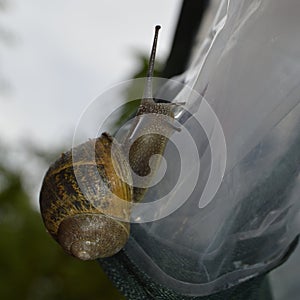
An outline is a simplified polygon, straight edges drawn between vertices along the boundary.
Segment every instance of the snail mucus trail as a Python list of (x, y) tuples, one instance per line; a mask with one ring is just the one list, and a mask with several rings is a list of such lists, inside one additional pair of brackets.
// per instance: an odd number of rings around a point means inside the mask
[[(174, 116), (173, 111), (174, 105), (166, 103), (156, 103), (152, 95), (152, 81), (158, 34), (160, 26), (156, 26), (143, 97), (132, 126), (123, 145), (115, 143), (112, 149), (113, 139), (109, 134), (104, 133), (99, 137), (88, 141), (62, 154), (49, 168), (44, 178), (40, 194), (40, 209), (45, 226), (52, 237), (61, 245), (65, 252), (83, 260), (90, 260), (111, 256), (117, 253), (125, 244), (129, 236), (130, 224), (130, 209), (131, 203), (141, 201), (147, 188), (135, 187), (132, 181), (132, 171), (139, 176), (146, 176), (150, 173), (149, 160), (154, 154), (162, 155), (169, 137), (175, 128), (170, 121), (166, 122), (166, 118), (173, 120)], [(160, 161), (159, 156), (155, 155), (151, 166), (154, 171), (158, 168)], [(132, 144), (128, 141), (132, 133), (138, 131), (139, 138)], [(142, 117), (151, 113), (145, 125), (136, 127)], [(79, 181), (85, 183), (87, 187), (83, 194)], [(115, 195), (125, 201), (114, 201)], [(128, 158), (124, 155), (130, 146)], [(75, 164), (73, 159), (74, 154), (77, 158)], [(97, 176), (92, 177), (96, 169)], [(157, 130), (162, 133), (157, 135)]]

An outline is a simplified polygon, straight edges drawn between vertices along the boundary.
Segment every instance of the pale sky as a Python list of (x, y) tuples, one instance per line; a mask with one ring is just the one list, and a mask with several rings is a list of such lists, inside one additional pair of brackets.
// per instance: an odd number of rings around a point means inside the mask
[(116, 2), (105, 0), (56, 0), (52, 1), (38, 0), (10, 0), (9, 9), (1, 14), (1, 21), (0, 26), (13, 33), (16, 41), (13, 46), (6, 46), (0, 45), (0, 62), (1, 72), (12, 87), (10, 95), (0, 95), (0, 131), (1, 141), (14, 145), (19, 138), (28, 139), (45, 147), (57, 146), (63, 143), (67, 146), (71, 145), (74, 128), (82, 112), (89, 102), (105, 90), (123, 80), (129, 79), (138, 67), (135, 52), (150, 53), (155, 24), (163, 25), (160, 33), (157, 58), (165, 59), (170, 48), (181, 4), (180, 0), (150, 1), (122, 1)]
[[(160, 32), (157, 57), (163, 60), (167, 57), (171, 44), (181, 5), (180, 0), (150, 1), (140, 1), (136, 0), (115, 2), (107, 0), (55, 0), (51, 1), (41, 0), (8, 0), (8, 10), (1, 13), (0, 28), (13, 33), (15, 42), (11, 46), (0, 43), (0, 72), (11, 85), (11, 92), (7, 94), (0, 93), (0, 145), (8, 146), (11, 155), (5, 158), (23, 172), (33, 204), (38, 207), (38, 197), (42, 179), (48, 166), (42, 165), (31, 157), (28, 158), (24, 146), (24, 141), (35, 144), (45, 151), (62, 147), (67, 151), (72, 145), (73, 134), (82, 113), (91, 101), (113, 86), (124, 80), (130, 79), (133, 73), (138, 69), (136, 53), (150, 54), (155, 25), (159, 24), (163, 27)], [(106, 109), (110, 113), (109, 107), (103, 107), (102, 115), (106, 116)]]

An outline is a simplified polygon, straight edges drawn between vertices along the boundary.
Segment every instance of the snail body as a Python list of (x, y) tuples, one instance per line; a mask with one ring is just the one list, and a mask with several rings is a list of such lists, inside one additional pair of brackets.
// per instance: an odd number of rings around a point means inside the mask
[[(50, 234), (62, 247), (67, 253), (83, 260), (90, 260), (98, 258), (111, 256), (118, 252), (126, 243), (129, 237), (130, 225), (130, 215), (131, 203), (141, 201), (147, 189), (146, 187), (135, 187), (132, 177), (133, 172), (141, 177), (146, 176), (150, 173), (149, 160), (154, 154), (163, 154), (168, 139), (167, 137), (174, 128), (162, 116), (173, 117), (172, 105), (163, 103), (157, 103), (153, 100), (151, 84), (152, 79), (159, 26), (156, 26), (155, 35), (150, 60), (145, 92), (136, 116), (136, 123), (132, 125), (127, 138), (123, 145), (116, 144), (110, 134), (104, 133), (99, 137), (88, 141), (62, 154), (60, 158), (51, 165), (44, 178), (40, 194), (40, 209), (45, 226)], [(155, 119), (147, 118), (146, 124), (142, 126), (136, 126), (140, 119), (150, 113), (156, 115)], [(133, 132), (137, 132), (140, 137), (132, 145), (130, 139)], [(79, 177), (86, 187), (83, 193), (78, 181)], [(154, 168), (158, 167), (160, 159), (155, 159)], [(161, 131), (162, 136), (153, 132)], [(129, 154), (127, 160), (125, 154), (127, 150)], [(123, 201), (113, 201), (116, 197)], [(97, 177), (92, 175), (97, 173)]]

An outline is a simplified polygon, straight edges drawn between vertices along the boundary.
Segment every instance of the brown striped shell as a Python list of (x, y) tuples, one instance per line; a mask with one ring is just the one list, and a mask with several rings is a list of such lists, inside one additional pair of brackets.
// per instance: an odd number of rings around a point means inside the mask
[[(129, 227), (130, 207), (132, 199), (132, 186), (124, 182), (122, 178), (127, 182), (131, 183), (131, 175), (129, 166), (123, 155), (121, 148), (116, 146), (112, 152), (112, 137), (105, 133), (98, 138), (84, 143), (61, 155), (59, 159), (52, 164), (45, 176), (40, 195), (40, 209), (46, 228), (53, 237), (63, 248), (66, 252), (84, 260), (88, 260), (110, 256), (118, 252), (125, 244), (129, 235)], [(115, 168), (119, 168), (116, 173)]]

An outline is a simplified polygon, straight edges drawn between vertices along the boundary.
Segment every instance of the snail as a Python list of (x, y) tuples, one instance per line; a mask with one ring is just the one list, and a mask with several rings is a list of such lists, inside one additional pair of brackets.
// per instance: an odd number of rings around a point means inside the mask
[[(121, 250), (129, 239), (130, 225), (130, 211), (131, 203), (141, 201), (148, 188), (135, 186), (132, 177), (133, 172), (141, 177), (149, 175), (149, 159), (155, 154), (163, 154), (169, 135), (174, 129), (172, 122), (166, 121), (163, 116), (174, 119), (174, 103), (156, 103), (152, 95), (152, 82), (157, 43), (160, 26), (156, 26), (154, 38), (148, 68), (144, 93), (133, 124), (123, 144), (114, 143), (114, 138), (105, 132), (99, 137), (88, 141), (62, 154), (49, 168), (45, 175), (40, 193), (40, 209), (44, 224), (48, 232), (61, 246), (65, 252), (82, 260), (90, 260), (112, 256)], [(158, 117), (148, 117), (145, 126), (138, 126), (140, 119), (150, 113)], [(83, 193), (78, 183), (78, 178), (90, 187)], [(129, 142), (131, 134), (138, 131), (139, 138), (133, 143)], [(157, 157), (154, 161), (154, 170), (158, 167), (161, 160)], [(112, 201), (115, 195), (124, 201)], [(91, 175), (96, 170), (99, 175), (95, 178)], [(163, 134), (153, 133), (153, 129), (158, 130)], [(78, 159), (74, 164), (73, 158), (75, 154)], [(124, 155), (128, 149), (128, 158)], [(93, 161), (89, 157), (94, 157)]]

